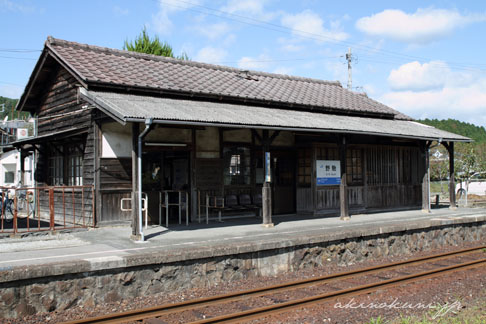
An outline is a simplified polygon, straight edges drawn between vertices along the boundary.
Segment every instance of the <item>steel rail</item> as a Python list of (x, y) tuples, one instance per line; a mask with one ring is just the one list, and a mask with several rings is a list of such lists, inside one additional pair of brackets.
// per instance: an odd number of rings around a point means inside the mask
[(120, 323), (139, 320), (161, 316), (207, 306), (239, 300), (249, 297), (255, 297), (277, 292), (301, 288), (334, 280), (347, 278), (360, 275), (365, 275), (414, 264), (419, 264), (434, 260), (446, 259), (452, 257), (477, 252), (486, 249), (486, 246), (476, 247), (429, 256), (405, 260), (361, 269), (297, 281), (237, 292), (175, 303), (111, 314), (66, 322), (64, 324)]
[(327, 300), (339, 297), (359, 295), (375, 291), (379, 289), (392, 287), (404, 284), (423, 280), (436, 277), (446, 273), (474, 268), (482, 265), (486, 263), (486, 259), (482, 259), (459, 264), (414, 274), (386, 280), (379, 282), (336, 291), (328, 293), (309, 297), (268, 306), (226, 315), (219, 316), (207, 319), (190, 322), (190, 324), (225, 323), (240, 323), (243, 321), (247, 321), (296, 309), (321, 303)]

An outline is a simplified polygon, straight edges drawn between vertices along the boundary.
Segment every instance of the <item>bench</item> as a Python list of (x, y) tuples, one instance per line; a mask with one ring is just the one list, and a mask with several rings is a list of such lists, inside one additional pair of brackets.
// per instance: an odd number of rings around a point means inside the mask
[(207, 193), (203, 204), (200, 198), (199, 201), (199, 223), (201, 219), (201, 212), (200, 207), (204, 207), (206, 212), (206, 225), (209, 221), (209, 211), (214, 210), (218, 212), (218, 221), (222, 223), (222, 216), (223, 212), (255, 211), (257, 213), (256, 216), (261, 216), (262, 199), (260, 194), (253, 195), (253, 202), (249, 194), (240, 194), (237, 198), (237, 196), (233, 194), (227, 195), (224, 198), (220, 196), (211, 196)]

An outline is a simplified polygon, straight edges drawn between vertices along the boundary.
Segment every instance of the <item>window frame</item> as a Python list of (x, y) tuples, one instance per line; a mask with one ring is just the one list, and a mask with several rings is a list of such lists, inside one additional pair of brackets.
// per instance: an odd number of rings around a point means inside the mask
[(52, 186), (83, 186), (84, 170), (84, 151), (85, 147), (82, 142), (76, 142), (74, 143), (53, 143), (49, 148), (49, 155), (47, 159), (47, 183)]
[[(234, 145), (224, 145), (222, 150), (223, 166), (223, 184), (226, 186), (248, 186), (252, 185), (252, 151), (251, 146), (242, 144), (236, 144)], [(231, 157), (228, 159), (226, 154), (231, 154)], [(233, 160), (238, 165), (232, 165)]]

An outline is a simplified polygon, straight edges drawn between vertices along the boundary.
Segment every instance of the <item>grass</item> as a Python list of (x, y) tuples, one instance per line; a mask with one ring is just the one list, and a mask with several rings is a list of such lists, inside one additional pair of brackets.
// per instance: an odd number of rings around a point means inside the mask
[(440, 194), (441, 198), (449, 197), (449, 195), (448, 180), (447, 182), (446, 180), (442, 182), (442, 186), (440, 181), (431, 181), (430, 184), (430, 189), (431, 195), (434, 194)]

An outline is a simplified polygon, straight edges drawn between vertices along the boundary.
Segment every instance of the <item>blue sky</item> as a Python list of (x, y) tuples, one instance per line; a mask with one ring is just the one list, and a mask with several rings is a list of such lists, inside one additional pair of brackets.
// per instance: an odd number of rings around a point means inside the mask
[(486, 5), (483, 1), (330, 1), (305, 0), (295, 1), (253, 0), (99, 0), (69, 1), (0, 0), (0, 95), (15, 98), (20, 97), (48, 35), (67, 40), (114, 48), (122, 48), (124, 40), (136, 37), (145, 25), (150, 35), (157, 35), (171, 44), (177, 54), (185, 51), (192, 60), (256, 70), (338, 81), (347, 86), (347, 65), (344, 56), (350, 46), (353, 55), (352, 70), (353, 87), (355, 91), (364, 91), (371, 97), (415, 118), (455, 118), (486, 127), (486, 61), (485, 57)]

